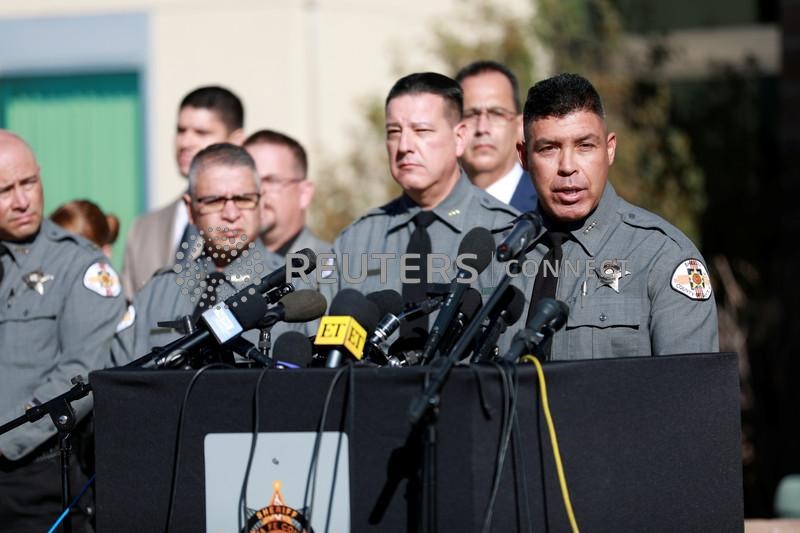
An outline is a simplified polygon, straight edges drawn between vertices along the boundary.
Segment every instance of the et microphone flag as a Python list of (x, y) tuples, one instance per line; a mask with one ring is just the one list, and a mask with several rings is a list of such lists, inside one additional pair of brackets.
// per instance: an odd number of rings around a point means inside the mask
[(366, 331), (353, 317), (347, 316), (324, 316), (321, 320), (314, 343), (317, 346), (324, 346), (343, 347), (356, 359), (361, 360), (367, 336)]

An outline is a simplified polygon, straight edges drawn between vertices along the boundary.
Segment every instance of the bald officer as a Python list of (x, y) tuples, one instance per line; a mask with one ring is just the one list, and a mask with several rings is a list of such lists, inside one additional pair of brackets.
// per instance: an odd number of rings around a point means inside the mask
[[(617, 142), (616, 135), (608, 130), (600, 97), (589, 81), (575, 74), (563, 74), (537, 83), (530, 89), (524, 109), (525, 141), (518, 146), (520, 157), (534, 181), (546, 227), (527, 256), (543, 273), (533, 285), (533, 301), (552, 295), (568, 304), (571, 310), (566, 327), (554, 336), (550, 353), (551, 359), (570, 359), (708, 352), (718, 351), (718, 326), (716, 308), (709, 277), (703, 258), (692, 242), (677, 229), (656, 215), (622, 200), (608, 181), (608, 174), (615, 157)], [(556, 293), (547, 294), (547, 286)]]
[(243, 148), (229, 143), (213, 144), (200, 151), (192, 161), (189, 172), (189, 192), (183, 196), (191, 221), (202, 233), (201, 238), (179, 251), (177, 265), (159, 271), (134, 298), (135, 321), (119, 335), (125, 352), (122, 356), (115, 350), (118, 364), (147, 353), (155, 346), (163, 346), (183, 335), (174, 328), (158, 326), (158, 322), (178, 321), (184, 316), (197, 316), (216, 302), (224, 299), (283, 265), (284, 258), (266, 250), (258, 237), (260, 228), (259, 205), (259, 183), (254, 161)]
[[(39, 167), (31, 148), (16, 135), (0, 129), (0, 303), (0, 424), (24, 414), (26, 408), (54, 398), (71, 388), (70, 378), (80, 375), (86, 378), (89, 372), (108, 365), (110, 343), (117, 323), (125, 311), (119, 278), (101, 251), (83, 238), (70, 234), (43, 217), (43, 191)], [(45, 531), (60, 514), (60, 480), (55, 426), (48, 417), (33, 424), (26, 424), (0, 437), (0, 522), (4, 531)], [(85, 399), (73, 404), (80, 419), (90, 411), (91, 401)], [(72, 480), (80, 482), (80, 474), (75, 469)]]
[[(367, 212), (341, 233), (333, 244), (339, 270), (333, 288), (351, 287), (366, 293), (387, 289), (403, 292), (401, 277), (402, 255), (408, 253), (410, 241), (420, 226), (424, 226), (430, 241), (430, 253), (448, 256), (453, 269), (461, 240), (468, 231), (477, 226), (484, 227), (496, 234), (509, 228), (519, 212), (471, 184), (457, 162), (465, 147), (466, 128), (462, 121), (462, 91), (457, 82), (441, 74), (427, 72), (408, 75), (395, 83), (387, 97), (385, 107), (386, 146), (391, 174), (403, 190), (403, 194), (385, 205)], [(485, 299), (502, 275), (503, 269), (493, 264), (482, 273), (475, 285), (482, 290)], [(441, 277), (430, 277), (433, 284), (450, 281)], [(366, 255), (366, 273), (362, 269), (362, 258)], [(388, 259), (381, 260), (380, 254), (389, 254)]]

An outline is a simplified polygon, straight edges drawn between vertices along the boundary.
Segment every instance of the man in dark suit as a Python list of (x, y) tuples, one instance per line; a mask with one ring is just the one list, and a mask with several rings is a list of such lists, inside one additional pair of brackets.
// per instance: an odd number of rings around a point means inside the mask
[[(238, 97), (227, 89), (215, 86), (197, 88), (185, 96), (179, 107), (175, 137), (175, 156), (180, 175), (186, 179), (193, 156), (211, 144), (225, 142), (240, 145), (244, 138), (243, 126), (244, 118), (243, 107)], [(188, 222), (188, 216), (184, 200), (180, 197), (168, 205), (138, 217), (133, 223), (127, 237), (122, 280), (126, 295), (130, 298), (150, 279), (155, 271), (174, 264), (176, 251), (183, 241), (188, 240), (194, 228)]]
[(461, 69), (455, 77), (464, 91), (464, 120), (468, 127), (467, 146), (460, 161), (472, 183), (484, 189), (498, 199), (524, 212), (536, 209), (537, 195), (530, 177), (520, 165), (516, 150), (516, 143), (522, 140), (522, 117), (516, 77), (505, 65), (492, 61), (477, 61)]

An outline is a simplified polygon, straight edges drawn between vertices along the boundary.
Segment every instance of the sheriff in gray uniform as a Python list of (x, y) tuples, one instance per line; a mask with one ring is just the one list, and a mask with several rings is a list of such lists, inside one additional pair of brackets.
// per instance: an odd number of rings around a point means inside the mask
[(260, 279), (285, 263), (283, 258), (267, 250), (259, 240), (258, 182), (253, 159), (241, 148), (231, 144), (223, 143), (210, 146), (198, 153), (192, 162), (189, 174), (190, 190), (185, 197), (191, 220), (202, 232), (202, 238), (197, 239), (193, 247), (188, 245), (178, 252), (175, 266), (158, 272), (134, 298), (135, 319), (129, 324), (122, 324), (114, 352), (117, 364), (147, 354), (154, 346), (162, 346), (182, 336), (174, 328), (157, 326), (158, 322), (179, 320), (184, 316), (200, 312)]
[[(42, 220), (43, 194), (38, 164), (33, 153), (24, 141), (9, 132), (0, 131), (0, 275), (0, 424), (24, 414), (25, 408), (51, 399), (71, 389), (70, 379), (78, 375), (86, 378), (89, 372), (109, 365), (109, 349), (115, 326), (126, 309), (119, 278), (100, 250), (82, 238), (68, 233), (48, 220)], [(4, 529), (42, 530), (55, 520), (59, 511), (59, 474), (57, 457), (46, 459), (43, 449), (56, 444), (49, 439), (57, 432), (50, 419), (46, 418), (34, 424), (26, 424), (0, 436), (0, 519)], [(85, 399), (74, 404), (79, 418), (88, 413), (92, 401)], [(42, 513), (38, 521), (28, 521), (14, 510), (24, 509), (29, 517)], [(49, 460), (49, 470), (43, 466)]]
[[(402, 290), (400, 257), (406, 249), (411, 235), (415, 228), (414, 217), (423, 209), (407, 196), (403, 195), (380, 207), (369, 211), (341, 232), (333, 245), (339, 267), (335, 287), (340, 288), (354, 288), (366, 294), (385, 289)], [(435, 215), (435, 219), (428, 228), (433, 252), (450, 258), (450, 273), (455, 270), (455, 261), (462, 238), (473, 227), (485, 227), (500, 238), (502, 232), (509, 229), (518, 213), (515, 209), (499, 201), (481, 189), (472, 185), (466, 175), (460, 175), (449, 194), (438, 204), (429, 211)], [(484, 296), (490, 294), (504, 272), (503, 267), (494, 264), (479, 275), (476, 285)], [(432, 278), (433, 283), (445, 283), (451, 280), (433, 271)], [(361, 254), (366, 254), (367, 272), (362, 271)]]
[[(718, 351), (718, 321), (709, 277), (703, 258), (688, 238), (664, 220), (619, 198), (607, 178), (616, 150), (616, 134), (607, 131), (600, 97), (588, 81), (575, 74), (563, 74), (540, 82), (530, 89), (524, 112), (525, 142), (519, 146), (520, 157), (533, 178), (546, 227), (527, 256), (528, 263), (522, 273), (542, 272), (545, 277), (558, 270), (556, 297), (570, 305), (570, 314), (565, 328), (554, 336), (550, 358), (570, 359), (708, 352)], [(549, 264), (545, 255), (556, 248), (550, 235), (560, 235), (563, 256), (559, 265)], [(548, 294), (533, 294), (535, 301)]]
[[(127, 357), (121, 357), (115, 350), (116, 364), (123, 364), (134, 358), (147, 354), (156, 346), (163, 346), (184, 335), (174, 328), (157, 326), (158, 322), (174, 322), (198, 312), (205, 310), (251, 284), (256, 283), (265, 275), (284, 265), (284, 259), (266, 250), (260, 242), (256, 240), (244, 246), (233, 260), (218, 270), (208, 254), (199, 254), (194, 258), (177, 263), (172, 267), (160, 270), (134, 297), (135, 318), (129, 329), (121, 328), (120, 337), (129, 337), (124, 341)], [(252, 341), (257, 341), (257, 333), (249, 332), (244, 335)], [(219, 277), (210, 276), (219, 272)]]
[[(403, 190), (403, 195), (383, 206), (368, 212), (343, 231), (333, 244), (338, 270), (330, 280), (321, 280), (322, 290), (332, 296), (336, 290), (347, 287), (355, 288), (365, 294), (390, 288), (403, 293), (402, 272), (406, 264), (402, 258), (409, 250), (409, 243), (419, 224), (419, 215), (425, 215), (431, 254), (440, 256), (431, 258), (431, 264), (437, 267), (449, 266), (446, 275), (430, 270), (428, 280), (432, 283), (448, 283), (456, 270), (457, 253), (463, 237), (473, 228), (482, 227), (496, 233), (496, 240), (500, 239), (500, 231), (509, 229), (519, 212), (471, 184), (459, 167), (458, 160), (465, 147), (466, 127), (461, 120), (463, 101), (461, 88), (454, 80), (437, 73), (419, 73), (409, 75), (397, 81), (387, 96), (385, 109), (386, 144), (391, 174)], [(475, 285), (480, 289), (485, 299), (502, 276), (503, 268), (495, 263), (481, 273)], [(408, 300), (414, 301), (407, 292), (403, 295)]]

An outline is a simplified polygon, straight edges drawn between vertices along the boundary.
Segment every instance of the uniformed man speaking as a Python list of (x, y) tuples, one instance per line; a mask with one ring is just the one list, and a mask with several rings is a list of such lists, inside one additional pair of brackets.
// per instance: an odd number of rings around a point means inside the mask
[(600, 97), (589, 81), (575, 74), (563, 74), (537, 83), (530, 89), (524, 108), (524, 142), (518, 145), (520, 159), (533, 178), (545, 227), (526, 258), (538, 266), (531, 293), (534, 301), (550, 296), (564, 301), (571, 307), (566, 327), (556, 334), (545, 352), (551, 359), (571, 359), (709, 352), (718, 351), (718, 326), (715, 302), (704, 260), (690, 240), (666, 221), (621, 199), (607, 180), (610, 167), (614, 161), (617, 144), (616, 134), (608, 131)]
[[(71, 388), (71, 378), (108, 366), (110, 344), (117, 323), (126, 309), (119, 279), (102, 252), (83, 238), (68, 233), (48, 220), (43, 220), (43, 191), (37, 162), (29, 146), (14, 134), (0, 129), (0, 424), (24, 414), (26, 407), (50, 400)], [(27, 424), (0, 436), (0, 522), (2, 531), (45, 531), (60, 514), (60, 473), (55, 427), (48, 417), (33, 424)], [(91, 405), (87, 399), (74, 404), (79, 417), (85, 416)], [(78, 472), (73, 470), (73, 482), (79, 482)], [(81, 523), (76, 519), (76, 531)]]

